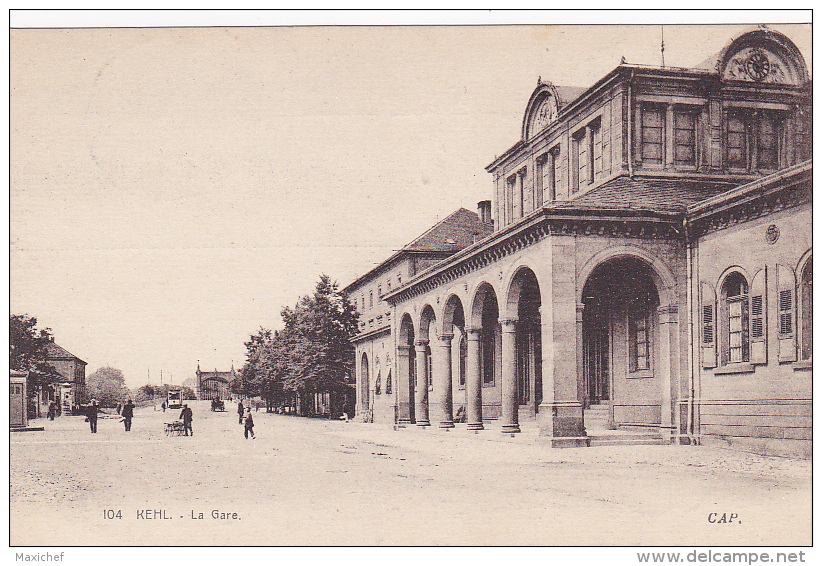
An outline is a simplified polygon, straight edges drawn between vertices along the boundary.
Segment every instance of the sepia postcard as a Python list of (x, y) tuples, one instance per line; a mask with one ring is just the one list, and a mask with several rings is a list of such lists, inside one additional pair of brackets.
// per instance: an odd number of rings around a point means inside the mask
[(812, 35), (809, 12), (719, 13), (575, 14), (545, 13), (194, 13), (159, 16), (144, 12), (67, 14), (56, 23), (45, 14), (12, 13), (10, 35), (10, 343), (9, 538), (15, 561), (60, 561), (86, 547), (201, 547), (211, 547), (326, 546), (630, 548), (616, 562), (808, 562), (812, 536)]

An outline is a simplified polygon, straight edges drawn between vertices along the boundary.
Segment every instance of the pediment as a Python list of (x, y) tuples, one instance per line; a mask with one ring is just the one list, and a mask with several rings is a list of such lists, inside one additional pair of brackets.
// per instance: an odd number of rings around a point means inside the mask
[(723, 80), (772, 84), (803, 85), (808, 79), (804, 58), (793, 43), (784, 35), (766, 28), (744, 34), (732, 41), (720, 55), (717, 65), (717, 70)]

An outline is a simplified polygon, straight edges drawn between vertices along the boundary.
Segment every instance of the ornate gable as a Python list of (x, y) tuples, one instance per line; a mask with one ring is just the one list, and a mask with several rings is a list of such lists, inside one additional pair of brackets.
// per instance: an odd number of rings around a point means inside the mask
[(807, 68), (803, 57), (794, 44), (783, 34), (763, 27), (754, 31), (743, 34), (732, 41), (720, 54), (717, 61), (717, 71), (723, 80), (740, 81), (770, 84), (784, 84), (800, 86), (808, 81)]
[(523, 142), (532, 138), (555, 120), (561, 107), (561, 102), (556, 89), (551, 83), (542, 83), (540, 80), (537, 87), (531, 97), (526, 109), (523, 125)]

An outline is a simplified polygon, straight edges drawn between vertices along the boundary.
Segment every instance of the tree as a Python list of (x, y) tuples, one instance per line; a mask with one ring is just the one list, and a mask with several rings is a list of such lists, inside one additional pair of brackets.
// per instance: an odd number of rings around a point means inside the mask
[(53, 340), (51, 328), (37, 329), (37, 318), (25, 315), (10, 315), (10, 340), (9, 344), (10, 358), (10, 369), (29, 372), (30, 376), (38, 380), (44, 380), (50, 377), (59, 377), (55, 369), (47, 360), (47, 345)]
[(274, 333), (263, 328), (246, 343), (247, 361), (241, 371), (241, 380), (270, 398), (284, 395), (299, 403), (301, 414), (314, 413), (314, 399), (316, 393), (342, 393), (347, 389), (346, 378), (354, 371), (354, 349), (350, 340), (357, 333), (358, 315), (354, 306), (327, 275), (322, 275), (313, 295), (302, 297), (294, 308), (284, 307), (281, 313), (285, 327)]
[(99, 401), (102, 406), (112, 407), (132, 396), (130, 390), (126, 387), (124, 377), (121, 370), (107, 366), (97, 370), (86, 379), (88, 395)]

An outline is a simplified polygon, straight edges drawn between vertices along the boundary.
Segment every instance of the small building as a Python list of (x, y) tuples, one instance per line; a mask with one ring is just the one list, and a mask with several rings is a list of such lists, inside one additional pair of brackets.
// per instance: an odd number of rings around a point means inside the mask
[(14, 370), (10, 370), (10, 429), (22, 429), (26, 428), (28, 423), (27, 406), (27, 396), (26, 389), (28, 373)]
[(40, 388), (38, 403), (39, 415), (47, 411), (49, 402), (54, 401), (63, 412), (68, 414), (77, 411), (78, 407), (86, 401), (85, 396), (86, 386), (85, 382), (87, 362), (84, 361), (52, 341), (47, 346), (47, 356), (46, 361), (53, 366), (59, 375)]
[(232, 381), (238, 377), (232, 363), (230, 371), (219, 371), (215, 368), (214, 372), (202, 372), (198, 363), (196, 374), (196, 388), (195, 392), (198, 399), (202, 400), (223, 399), (227, 399), (231, 398), (230, 386)]

